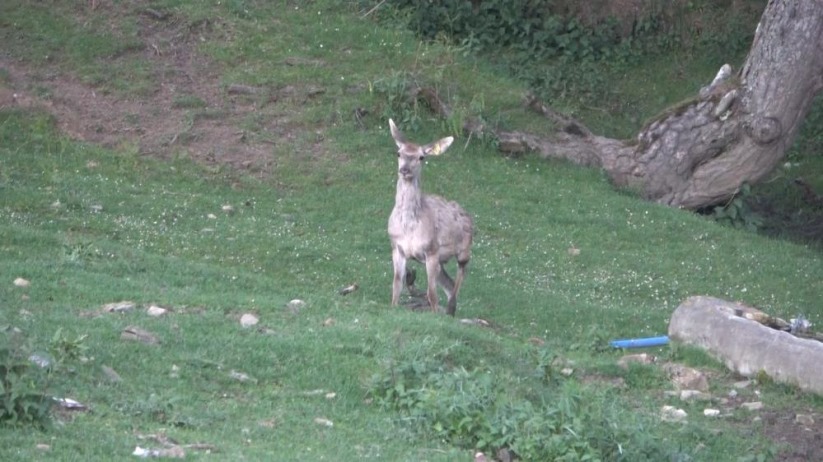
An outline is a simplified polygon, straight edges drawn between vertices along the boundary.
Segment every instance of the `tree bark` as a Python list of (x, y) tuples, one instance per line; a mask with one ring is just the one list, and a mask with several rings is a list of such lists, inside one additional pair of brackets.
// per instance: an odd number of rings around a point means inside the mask
[[(560, 115), (533, 98), (526, 101), (529, 107), (551, 119), (561, 129), (551, 137), (515, 132), (494, 131), (502, 151), (510, 153), (533, 151), (544, 157), (563, 158), (578, 164), (603, 168), (616, 185), (639, 191), (646, 199), (674, 207), (697, 209), (727, 201), (737, 193), (743, 184), (754, 184), (764, 179), (778, 165), (795, 138), (799, 127), (809, 110), (816, 94), (823, 90), (823, 3), (819, 0), (770, 0), (758, 25), (750, 52), (740, 72), (734, 76), (729, 65), (724, 65), (710, 85), (703, 88), (692, 100), (666, 111), (641, 130), (634, 140), (628, 142), (594, 135), (581, 124)], [(418, 93), (436, 111), (446, 115), (449, 109), (435, 96)], [(489, 132), (487, 128), (474, 121), (469, 121), (464, 128), (471, 133)]]

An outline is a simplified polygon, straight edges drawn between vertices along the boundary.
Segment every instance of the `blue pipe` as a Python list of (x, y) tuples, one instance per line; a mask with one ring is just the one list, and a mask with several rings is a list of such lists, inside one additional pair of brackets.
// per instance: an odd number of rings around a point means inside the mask
[(632, 339), (623, 339), (610, 341), (610, 345), (614, 348), (622, 348), (626, 349), (633, 348), (643, 348), (648, 347), (663, 346), (668, 344), (669, 340), (668, 336), (659, 336), (655, 337)]

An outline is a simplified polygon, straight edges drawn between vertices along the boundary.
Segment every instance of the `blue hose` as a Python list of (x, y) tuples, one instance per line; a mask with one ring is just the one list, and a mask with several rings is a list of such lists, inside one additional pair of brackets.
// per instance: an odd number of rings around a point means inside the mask
[(648, 347), (663, 346), (668, 344), (669, 340), (668, 336), (659, 336), (655, 337), (632, 339), (623, 339), (610, 341), (610, 345), (614, 348), (622, 348), (626, 349), (635, 348), (643, 348)]

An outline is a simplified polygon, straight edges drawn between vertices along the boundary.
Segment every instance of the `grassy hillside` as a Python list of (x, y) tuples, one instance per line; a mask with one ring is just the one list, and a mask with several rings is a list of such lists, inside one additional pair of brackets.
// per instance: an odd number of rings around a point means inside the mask
[[(766, 403), (762, 416), (728, 406), (722, 420), (702, 416), (702, 404), (681, 403), (665, 394), (672, 386), (657, 366), (616, 367), (620, 352), (603, 351), (608, 339), (665, 334), (670, 312), (688, 295), (704, 294), (741, 301), (787, 319), (801, 313), (817, 325), (823, 324), (823, 256), (809, 247), (741, 232), (688, 213), (651, 204), (614, 191), (600, 172), (532, 158), (503, 159), (490, 142), (461, 138), (454, 120), (436, 120), (424, 108), (405, 103), (404, 86), (413, 80), (436, 86), (461, 111), (479, 112), (490, 121), (538, 127), (542, 123), (519, 107), (524, 88), (446, 44), (422, 43), (403, 29), (376, 23), (346, 2), (197, 2), (162, 0), (149, 3), (91, 2), (82, 11), (38, 3), (0, 6), (0, 96), (15, 94), (0, 111), (0, 348), (27, 366), (20, 381), (3, 386), (81, 401), (90, 411), (53, 411), (54, 423), (43, 430), (12, 421), (0, 434), (2, 460), (106, 460), (127, 458), (137, 447), (162, 448), (176, 441), (190, 457), (232, 460), (472, 460), (473, 452), (507, 446), (519, 454), (539, 454), (571, 460), (767, 460), (785, 451), (771, 432), (793, 413), (820, 414), (821, 401), (764, 379), (739, 393), (743, 399)], [(391, 268), (386, 222), (393, 203), (396, 162), (386, 120), (391, 115), (413, 139), (423, 142), (448, 134), (459, 137), (450, 151), (425, 165), (424, 188), (458, 201), (474, 215), (477, 230), (472, 260), (456, 317), (487, 320), (491, 327), (464, 324), (447, 317), (389, 307)], [(718, 400), (739, 380), (697, 352), (663, 348), (653, 354), (706, 369)], [(688, 409), (688, 424), (660, 424), (657, 411), (665, 403)], [(122, 336), (134, 326), (152, 332), (160, 342), (151, 345)], [(131, 300), (137, 307), (122, 313), (105, 312), (103, 304)], [(50, 359), (45, 371), (26, 360), (32, 353)], [(239, 322), (243, 314), (255, 314), (260, 324), (245, 329)], [(152, 304), (170, 310), (158, 318), (145, 313)], [(338, 289), (356, 283), (359, 290), (344, 296)], [(294, 298), (306, 302), (301, 309), (286, 306)]]

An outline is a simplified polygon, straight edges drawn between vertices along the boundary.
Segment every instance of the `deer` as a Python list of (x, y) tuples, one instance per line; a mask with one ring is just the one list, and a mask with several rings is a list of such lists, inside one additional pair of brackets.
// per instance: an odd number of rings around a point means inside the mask
[[(389, 119), (390, 131), (398, 149), (397, 153), (398, 163), (395, 204), (388, 220), (388, 231), (392, 250), (393, 276), (391, 306), (397, 306), (406, 277), (406, 264), (409, 259), (425, 264), (427, 279), (426, 299), (432, 311), (439, 312), (438, 285), (442, 287), (447, 296), (446, 314), (455, 316), (457, 299), (471, 255), (471, 248), (473, 236), (473, 219), (459, 204), (436, 195), (429, 195), (422, 192), (421, 176), (423, 165), (427, 157), (441, 155), (452, 143), (454, 138), (449, 136), (424, 145), (409, 142), (391, 119)], [(447, 272), (444, 265), (454, 258), (457, 262), (457, 272), (454, 281)]]

